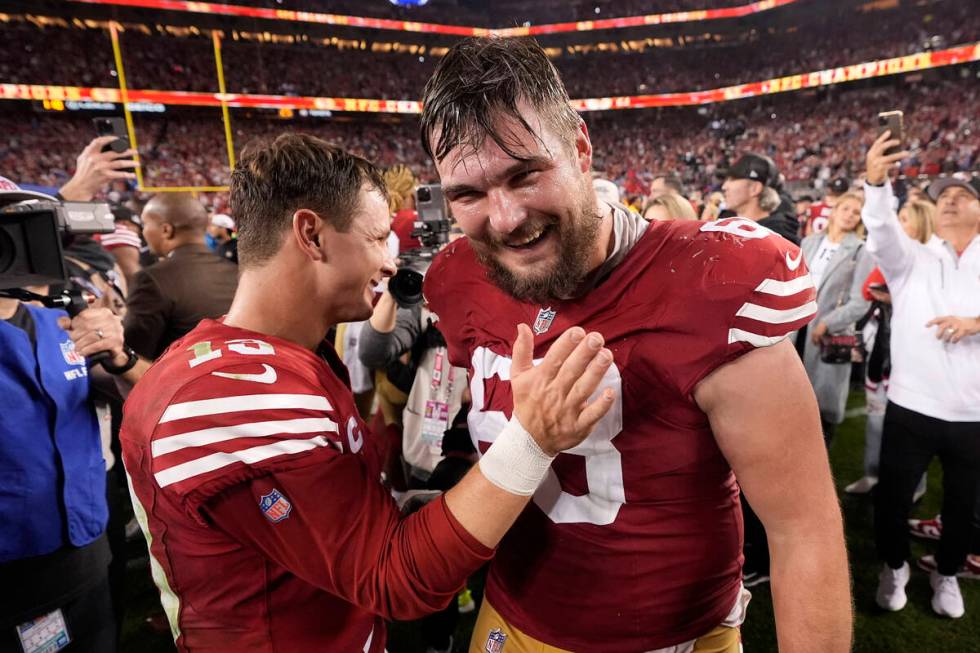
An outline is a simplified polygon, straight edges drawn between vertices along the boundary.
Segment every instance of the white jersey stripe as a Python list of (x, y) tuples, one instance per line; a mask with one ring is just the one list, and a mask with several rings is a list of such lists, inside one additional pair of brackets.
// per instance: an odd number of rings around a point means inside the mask
[(324, 432), (338, 432), (338, 424), (329, 418), (299, 418), (290, 420), (278, 420), (248, 423), (203, 429), (161, 438), (152, 442), (152, 456), (157, 457), (190, 447), (198, 447), (239, 438), (263, 437), (280, 434), (294, 434)]
[(737, 342), (746, 342), (756, 347), (762, 347), (774, 345), (788, 337), (788, 334), (780, 335), (770, 337), (734, 328), (729, 330), (728, 337), (729, 344)]
[(811, 277), (807, 274), (787, 281), (781, 281), (774, 279), (764, 279), (756, 289), (755, 287), (755, 292), (769, 294), (783, 297), (790, 296), (815, 287)]
[(332, 410), (331, 405), (325, 397), (316, 395), (294, 394), (257, 394), (254, 395), (235, 396), (173, 404), (165, 410), (159, 422), (164, 423), (181, 419), (232, 412), (277, 409), (299, 409)]
[(747, 318), (772, 324), (783, 324), (796, 321), (816, 314), (817, 310), (817, 305), (815, 301), (811, 301), (804, 305), (795, 308), (783, 310), (772, 309), (767, 307), (751, 303), (745, 303), (735, 315)]
[(309, 439), (282, 440), (274, 443), (228, 453), (220, 452), (189, 461), (156, 473), (154, 477), (161, 488), (239, 462), (249, 465), (282, 455), (294, 454), (320, 447), (329, 446), (329, 441), (324, 437), (319, 435)]

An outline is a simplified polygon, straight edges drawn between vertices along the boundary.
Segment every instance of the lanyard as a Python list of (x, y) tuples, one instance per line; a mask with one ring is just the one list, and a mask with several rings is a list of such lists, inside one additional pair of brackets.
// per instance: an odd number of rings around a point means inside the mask
[[(444, 365), (446, 358), (446, 350), (443, 346), (436, 349), (432, 374), (431, 387), (433, 391), (437, 391), (440, 387), (442, 383)], [(454, 382), (455, 368), (449, 365), (446, 394), (447, 398), (452, 396), (452, 391)]]

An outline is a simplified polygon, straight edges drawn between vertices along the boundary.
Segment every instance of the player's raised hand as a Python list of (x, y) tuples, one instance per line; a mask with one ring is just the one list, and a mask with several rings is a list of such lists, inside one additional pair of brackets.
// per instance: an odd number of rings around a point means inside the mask
[(612, 353), (603, 347), (604, 339), (599, 333), (587, 333), (580, 327), (571, 327), (555, 341), (539, 365), (533, 364), (533, 336), (528, 325), (520, 324), (514, 345), (511, 378), (514, 402), (514, 412), (523, 427), (530, 433), (544, 453), (551, 455), (576, 446), (590, 434), (595, 425), (608, 411), (613, 404), (614, 392), (607, 388), (590, 402), (613, 359)]

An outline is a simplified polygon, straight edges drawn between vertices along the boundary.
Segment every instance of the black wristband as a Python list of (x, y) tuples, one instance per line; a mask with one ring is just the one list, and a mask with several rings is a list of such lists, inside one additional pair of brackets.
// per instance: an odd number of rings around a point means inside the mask
[(139, 359), (139, 358), (135, 351), (128, 345), (124, 345), (124, 352), (128, 355), (128, 359), (122, 366), (115, 366), (107, 361), (103, 361), (102, 365), (106, 372), (113, 375), (120, 375), (130, 370), (135, 366)]
[(886, 181), (877, 184), (873, 183), (870, 182), (866, 180), (865, 183), (870, 186), (875, 187), (884, 187), (886, 183)]

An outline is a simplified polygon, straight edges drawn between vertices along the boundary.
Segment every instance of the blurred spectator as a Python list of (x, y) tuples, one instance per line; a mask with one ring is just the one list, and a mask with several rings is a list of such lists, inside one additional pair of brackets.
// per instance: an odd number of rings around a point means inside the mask
[(878, 556), (883, 562), (876, 599), (884, 610), (900, 611), (907, 602), (905, 587), (910, 576), (908, 518), (917, 482), (934, 457), (938, 456), (943, 468), (943, 529), (930, 582), (933, 589), (932, 608), (939, 615), (957, 618), (966, 613), (956, 577), (970, 549), (971, 526), (980, 478), (980, 377), (980, 280), (980, 193), (974, 185), (951, 176), (932, 183), (928, 193), (936, 201), (935, 234), (925, 245), (906, 236), (894, 212), (894, 198), (888, 177), (889, 169), (910, 154), (907, 150), (886, 155), (885, 150), (900, 144), (885, 134), (875, 140), (867, 155), (866, 202), (862, 216), (869, 233), (868, 247), (887, 281), (894, 308), (891, 343), (891, 367), (879, 467), (879, 481), (875, 491), (875, 531)]
[(133, 284), (136, 274), (140, 268), (140, 251), (142, 246), (141, 235), (141, 220), (132, 210), (125, 206), (117, 205), (112, 208), (115, 224), (115, 231), (111, 234), (103, 234), (97, 239), (101, 246), (113, 256), (125, 279), (127, 289)]
[[(852, 494), (864, 494), (870, 492), (877, 483), (882, 431), (887, 401), (887, 389), (891, 366), (890, 355), (890, 324), (892, 312), (891, 297), (880, 269), (876, 267), (864, 282), (863, 293), (866, 300), (873, 302), (871, 313), (863, 330), (862, 336), (868, 353), (865, 379), (867, 417), (865, 433), (864, 474), (861, 478), (845, 487), (845, 492)], [(898, 218), (904, 232), (911, 238), (925, 245), (933, 235), (933, 217), (935, 206), (929, 201), (913, 200), (906, 203), (898, 213)], [(924, 474), (914, 496), (915, 502), (926, 490)]]
[(187, 333), (206, 317), (217, 318), (227, 312), (237, 286), (237, 267), (230, 262), (215, 256), (204, 243), (208, 220), (207, 212), (197, 200), (187, 193), (164, 193), (153, 196), (143, 210), (144, 236), (152, 251), (164, 259), (140, 271), (128, 298), (125, 322), (126, 342), (144, 359), (153, 361), (173, 342)]
[(709, 194), (699, 219), (703, 221), (712, 221), (718, 218), (721, 212), (721, 207), (724, 201), (724, 194), (716, 191)]
[(871, 303), (864, 297), (861, 289), (874, 264), (864, 247), (861, 229), (861, 212), (864, 200), (858, 193), (849, 193), (837, 198), (825, 231), (806, 237), (801, 244), (803, 255), (817, 290), (817, 314), (812, 322), (797, 333), (796, 342), (818, 400), (825, 440), (829, 448), (837, 425), (843, 422), (849, 386), (853, 350), (857, 345), (855, 325), (868, 311)]
[(782, 236), (791, 242), (798, 243), (798, 224), (795, 217), (777, 211), (781, 207), (782, 199), (775, 187), (778, 183), (779, 173), (770, 157), (751, 153), (743, 156), (732, 166), (726, 169), (723, 173), (726, 179), (722, 187), (725, 197), (726, 208), (734, 215), (752, 220)]
[(660, 194), (654, 199), (649, 202), (643, 211), (643, 218), (649, 221), (654, 220), (666, 221), (677, 220), (697, 220), (698, 218), (690, 202), (683, 196), (671, 191)]
[(651, 181), (647, 200), (651, 202), (666, 193), (671, 192), (683, 196), (685, 193), (683, 184), (678, 176), (671, 174), (661, 175), (656, 175)]
[(838, 198), (845, 194), (850, 188), (850, 181), (840, 177), (835, 179), (828, 185), (826, 194), (823, 201), (810, 205), (804, 230), (804, 235), (807, 236), (825, 231), (832, 211)]
[(237, 241), (235, 237), (235, 222), (228, 214), (217, 213), (211, 216), (206, 235), (206, 244), (219, 256), (236, 264), (238, 263), (237, 250)]

